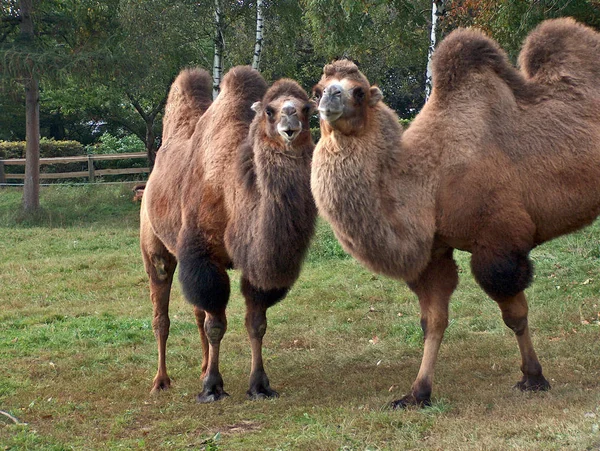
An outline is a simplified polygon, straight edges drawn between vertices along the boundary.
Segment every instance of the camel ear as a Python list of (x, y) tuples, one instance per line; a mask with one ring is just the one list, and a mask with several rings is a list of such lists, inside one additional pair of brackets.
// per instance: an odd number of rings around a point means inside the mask
[(308, 117), (312, 116), (315, 111), (317, 110), (318, 106), (317, 102), (315, 100), (311, 99), (306, 103), (305, 108), (304, 106), (306, 116)]
[(252, 110), (254, 111), (258, 114), (260, 114), (262, 110), (262, 102), (258, 101), (254, 103), (253, 103), (251, 107)]
[(383, 99), (383, 95), (381, 91), (378, 87), (374, 86), (370, 88), (370, 93), (369, 106), (375, 106), (379, 101)]

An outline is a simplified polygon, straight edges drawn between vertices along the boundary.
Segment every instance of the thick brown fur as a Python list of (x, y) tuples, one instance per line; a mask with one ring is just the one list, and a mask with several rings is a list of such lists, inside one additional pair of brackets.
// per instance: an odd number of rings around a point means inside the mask
[[(322, 137), (315, 150), (311, 184), (320, 213), (331, 223), (344, 248), (373, 270), (407, 281), (420, 300), (423, 327), (426, 332), (423, 362), (410, 394), (394, 403), (394, 407), (429, 403), (435, 360), (448, 320), (448, 303), (459, 277), (451, 255), (454, 248), (472, 252), (471, 269), (480, 286), (499, 304), (505, 322), (515, 333), (521, 349), (523, 378), (516, 386), (527, 391), (549, 389), (531, 343), (527, 323), (527, 304), (523, 291), (532, 281), (533, 268), (527, 254), (540, 243), (589, 225), (600, 212), (600, 34), (568, 18), (543, 22), (525, 41), (519, 60), (522, 70), (515, 70), (498, 44), (476, 30), (458, 30), (450, 34), (435, 52), (433, 62), (433, 90), (430, 100), (403, 134), (393, 113), (380, 102), (368, 109), (363, 121), (368, 124), (359, 135), (349, 133), (343, 114), (339, 120), (327, 109), (337, 91), (326, 86), (336, 86), (348, 71), (346, 62), (327, 66), (315, 92), (331, 91), (320, 103)], [(352, 75), (346, 86), (356, 83), (356, 75)]]
[[(164, 351), (168, 329), (168, 296), (175, 265), (179, 264), (179, 278), (185, 298), (194, 305), (203, 345), (203, 366), (204, 388), (198, 399), (202, 402), (214, 401), (226, 395), (218, 368), (218, 346), (226, 328), (225, 309), (229, 296), (229, 278), (225, 270), (233, 266), (242, 271), (242, 289), (248, 306), (247, 325), (251, 338), (253, 357), (250, 395), (256, 397), (277, 395), (269, 387), (260, 356), (260, 344), (266, 328), (266, 308), (283, 298), (299, 275), (301, 264), (314, 229), (316, 210), (310, 191), (310, 160), (314, 146), (308, 126), (308, 115), (312, 109), (307, 94), (293, 81), (276, 82), (270, 90), (259, 73), (248, 67), (234, 67), (223, 78), (220, 95), (210, 104), (210, 78), (206, 72), (199, 70), (184, 70), (172, 85), (165, 120), (165, 138), (143, 196), (141, 218), (141, 246), (146, 268), (151, 280), (151, 295), (155, 309), (154, 327), (159, 346), (159, 369), (152, 390), (167, 389), (170, 383), (164, 363)], [(292, 104), (309, 108), (282, 120), (287, 124), (295, 124), (292, 141), (281, 131), (273, 136), (263, 132), (265, 121), (278, 128), (265, 113), (255, 114), (252, 106), (260, 100), (280, 117), (280, 107)], [(246, 173), (254, 174), (250, 184)]]

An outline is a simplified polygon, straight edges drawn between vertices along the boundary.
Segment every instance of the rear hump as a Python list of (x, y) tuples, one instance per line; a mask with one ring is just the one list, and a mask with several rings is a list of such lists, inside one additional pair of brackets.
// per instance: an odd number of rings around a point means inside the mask
[(163, 142), (176, 135), (185, 138), (189, 138), (193, 134), (197, 121), (212, 103), (212, 79), (208, 72), (199, 68), (182, 70), (171, 86), (165, 110), (165, 115), (163, 121)]

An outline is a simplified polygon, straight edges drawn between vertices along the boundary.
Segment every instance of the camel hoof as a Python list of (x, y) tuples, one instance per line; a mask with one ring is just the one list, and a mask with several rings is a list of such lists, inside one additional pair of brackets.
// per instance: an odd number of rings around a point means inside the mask
[(512, 387), (521, 391), (531, 391), (535, 392), (542, 391), (546, 391), (551, 389), (549, 382), (545, 379), (543, 375), (538, 376), (523, 376), (522, 380), (517, 383)]
[(431, 405), (431, 401), (430, 397), (417, 399), (413, 394), (410, 394), (405, 396), (398, 400), (392, 401), (389, 406), (394, 410), (401, 409), (405, 409), (412, 406), (419, 407), (425, 407)]
[(196, 396), (196, 401), (202, 404), (215, 402), (230, 396), (229, 394), (223, 391), (213, 391), (211, 392), (203, 391)]
[(167, 378), (154, 381), (153, 386), (150, 393), (153, 394), (160, 393), (158, 392), (169, 390), (171, 386), (171, 382), (169, 378), (167, 376)]
[(279, 398), (279, 393), (269, 387), (255, 387), (250, 389), (246, 392), (248, 400), (255, 400), (268, 399)]

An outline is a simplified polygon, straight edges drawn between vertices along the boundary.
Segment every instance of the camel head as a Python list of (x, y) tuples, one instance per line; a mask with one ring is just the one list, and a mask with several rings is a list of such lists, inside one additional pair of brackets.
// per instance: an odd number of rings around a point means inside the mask
[(369, 82), (354, 63), (348, 60), (339, 60), (325, 66), (322, 78), (313, 89), (313, 95), (318, 102), (318, 107), (321, 123), (326, 125), (345, 134), (350, 134), (362, 129), (367, 120), (369, 109), (374, 108), (383, 97), (379, 88), (375, 86), (370, 86)]
[(266, 136), (271, 140), (289, 147), (300, 141), (299, 137), (306, 137), (310, 135), (309, 120), (316, 107), (315, 103), (311, 101), (305, 91), (295, 81), (288, 79), (281, 79), (272, 85), (266, 93), (262, 101), (253, 103), (252, 109), (256, 112)]

